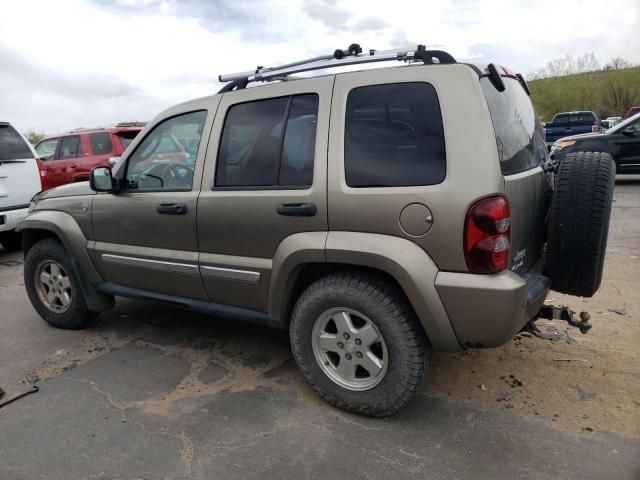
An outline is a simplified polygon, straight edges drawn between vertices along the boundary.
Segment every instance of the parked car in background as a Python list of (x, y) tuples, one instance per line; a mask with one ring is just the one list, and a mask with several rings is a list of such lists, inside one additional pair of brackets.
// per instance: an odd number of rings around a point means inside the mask
[(636, 115), (634, 114), (640, 113), (640, 106), (633, 106), (635, 107), (631, 107), (625, 114), (623, 118), (624, 119), (630, 118), (630, 117)]
[(556, 141), (551, 148), (551, 157), (555, 160), (562, 160), (568, 153), (582, 151), (597, 151), (609, 153), (613, 158), (616, 165), (616, 173), (631, 174), (640, 173), (640, 112), (603, 133), (597, 133), (569, 136)]
[(44, 139), (37, 144), (36, 151), (43, 162), (43, 190), (70, 183), (88, 180), (91, 169), (97, 166), (115, 165), (126, 148), (143, 128), (144, 124), (137, 122), (133, 124), (123, 123), (111, 128), (85, 129), (77, 129), (61, 135)]
[(40, 173), (35, 151), (26, 139), (7, 122), (0, 122), (0, 244), (7, 250), (15, 250), (20, 248), (20, 236), (15, 230), (16, 225), (27, 215), (31, 198), (42, 189)]
[(613, 127), (622, 121), (622, 117), (620, 116), (611, 116), (609, 117), (608, 117), (604, 120), (602, 120), (601, 125), (603, 129), (607, 129)]
[(547, 122), (545, 126), (545, 137), (548, 148), (558, 139), (571, 135), (586, 133), (592, 133), (599, 132), (601, 128), (601, 123), (599, 118), (595, 112), (591, 111), (577, 111), (573, 112), (565, 112), (556, 114), (551, 122)]

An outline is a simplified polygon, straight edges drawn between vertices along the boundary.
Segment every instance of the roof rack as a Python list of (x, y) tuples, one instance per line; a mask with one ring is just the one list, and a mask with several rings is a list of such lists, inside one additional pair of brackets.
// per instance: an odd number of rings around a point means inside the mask
[(142, 127), (146, 126), (147, 122), (141, 121), (123, 121), (125, 122), (120, 122), (116, 124), (115, 123), (115, 128), (130, 127)]
[(453, 64), (457, 62), (449, 53), (439, 50), (427, 50), (424, 45), (418, 45), (415, 50), (397, 49), (381, 51), (373, 50), (363, 55), (361, 45), (353, 43), (346, 50), (336, 49), (333, 54), (314, 57), (274, 67), (265, 67), (259, 66), (255, 70), (221, 75), (218, 78), (220, 82), (230, 82), (218, 92), (221, 93), (244, 88), (251, 82), (281, 80), (292, 74), (343, 66), (396, 60), (397, 61), (412, 62), (421, 61), (425, 64)]

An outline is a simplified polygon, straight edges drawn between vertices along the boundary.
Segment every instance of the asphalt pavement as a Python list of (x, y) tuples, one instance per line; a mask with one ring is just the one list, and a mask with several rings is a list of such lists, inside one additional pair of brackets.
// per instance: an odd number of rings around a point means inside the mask
[[(450, 397), (423, 389), (405, 409), (388, 419), (371, 419), (342, 412), (319, 401), (291, 361), (287, 333), (208, 317), (167, 307), (161, 304), (118, 299), (116, 309), (101, 315), (87, 330), (71, 332), (49, 328), (32, 309), (22, 283), (22, 254), (0, 251), (0, 381), (7, 398), (38, 386), (41, 390), (0, 409), (0, 480), (142, 479), (248, 479), (333, 478), (366, 479), (412, 478), (431, 479), (640, 479), (640, 442), (601, 431), (572, 435), (559, 431), (546, 419), (484, 409), (479, 403)], [(615, 197), (640, 198), (640, 181), (619, 181)], [(614, 222), (628, 222), (625, 212), (618, 212)]]

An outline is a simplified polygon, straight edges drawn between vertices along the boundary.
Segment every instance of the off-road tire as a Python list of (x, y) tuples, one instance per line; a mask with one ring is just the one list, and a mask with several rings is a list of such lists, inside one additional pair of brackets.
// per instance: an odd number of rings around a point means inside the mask
[(601, 284), (608, 233), (615, 178), (615, 165), (611, 155), (603, 152), (587, 152), (571, 152), (563, 160), (559, 167), (550, 213), (547, 242), (546, 274), (552, 281), (552, 288), (559, 292), (571, 295), (589, 297), (593, 296)]
[[(74, 330), (86, 327), (92, 319), (96, 317), (97, 313), (88, 310), (79, 282), (69, 256), (64, 247), (57, 239), (47, 238), (36, 243), (29, 249), (25, 258), (24, 269), (24, 282), (31, 303), (40, 316), (50, 325), (57, 328)], [(71, 283), (71, 304), (65, 312), (61, 313), (53, 312), (42, 303), (36, 290), (35, 279), (36, 270), (39, 264), (47, 260), (53, 260), (62, 266)]]
[[(384, 417), (392, 414), (405, 405), (418, 389), (426, 372), (430, 357), (430, 349), (413, 310), (401, 291), (383, 278), (364, 273), (342, 272), (328, 275), (311, 284), (300, 296), (294, 307), (290, 327), (291, 348), (296, 362), (315, 391), (327, 402), (343, 410), (374, 417)], [(389, 360), (386, 372), (380, 383), (367, 391), (352, 391), (333, 382), (319, 367), (312, 349), (312, 332), (315, 322), (323, 312), (336, 307), (349, 308), (363, 313), (376, 325), (387, 347)]]
[(21, 244), (22, 236), (19, 232), (11, 231), (5, 232), (0, 232), (0, 244), (5, 250), (10, 252), (17, 251), (21, 249)]

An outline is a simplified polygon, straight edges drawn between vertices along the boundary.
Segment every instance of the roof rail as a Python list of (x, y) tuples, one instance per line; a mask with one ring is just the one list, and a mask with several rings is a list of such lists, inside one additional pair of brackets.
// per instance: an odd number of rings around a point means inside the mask
[(457, 62), (449, 53), (439, 50), (427, 50), (424, 45), (418, 45), (415, 50), (397, 49), (381, 51), (371, 50), (363, 55), (361, 45), (353, 43), (346, 50), (338, 49), (331, 54), (319, 56), (274, 67), (265, 67), (259, 66), (255, 70), (221, 75), (218, 78), (220, 82), (230, 82), (221, 89), (219, 93), (227, 92), (232, 90), (245, 88), (249, 82), (277, 80), (292, 74), (343, 66), (396, 60), (397, 61), (412, 62), (421, 61), (425, 64), (453, 64)]

